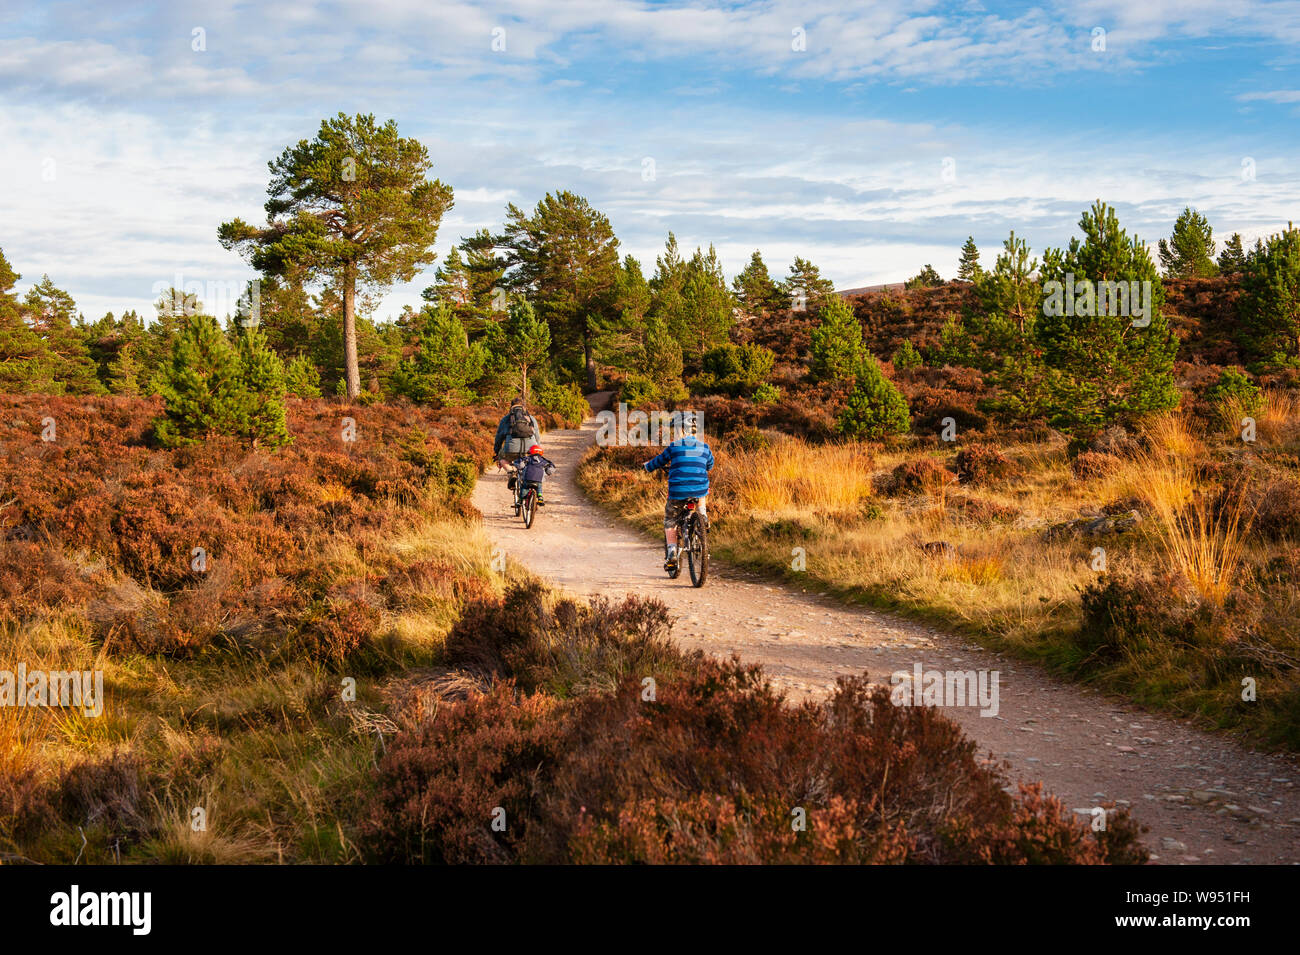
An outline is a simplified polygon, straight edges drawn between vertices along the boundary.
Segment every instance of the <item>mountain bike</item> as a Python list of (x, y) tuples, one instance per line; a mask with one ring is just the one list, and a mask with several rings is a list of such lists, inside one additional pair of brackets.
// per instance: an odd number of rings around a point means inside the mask
[(538, 488), (536, 482), (525, 481), (520, 475), (516, 483), (516, 496), (515, 511), (516, 515), (522, 516), (526, 528), (530, 529), (535, 518), (537, 507)]
[(522, 517), (526, 528), (531, 528), (537, 511), (537, 502), (539, 487), (536, 482), (526, 481), (523, 477), (523, 469), (507, 465), (503, 462), (498, 462), (498, 466), (511, 471), (507, 487), (513, 490), (513, 500), (512, 504), (514, 515)]
[(702, 587), (706, 580), (708, 561), (707, 526), (707, 517), (698, 511), (698, 498), (688, 498), (685, 503), (685, 513), (677, 521), (678, 561), (673, 570), (669, 571), (670, 578), (675, 579), (679, 576), (681, 567), (681, 554), (685, 554), (692, 585), (697, 588)]

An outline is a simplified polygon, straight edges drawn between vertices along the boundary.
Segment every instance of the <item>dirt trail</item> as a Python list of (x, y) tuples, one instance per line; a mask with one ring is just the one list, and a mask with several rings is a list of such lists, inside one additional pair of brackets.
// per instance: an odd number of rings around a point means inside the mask
[(1000, 707), (996, 716), (981, 716), (975, 706), (946, 709), (985, 750), (1012, 764), (1011, 777), (1043, 781), (1072, 808), (1083, 811), (1110, 800), (1130, 807), (1138, 820), (1150, 828), (1146, 841), (1160, 863), (1300, 863), (1300, 765), (1290, 757), (1262, 754), (1084, 688), (1058, 682), (1035, 667), (972, 645), (966, 640), (886, 613), (848, 607), (828, 597), (777, 584), (713, 561), (705, 588), (693, 589), (686, 574), (671, 582), (662, 571), (662, 546), (606, 515), (575, 486), (577, 461), (594, 440), (596, 423), (590, 419), (581, 430), (551, 431), (543, 438), (547, 456), (559, 467), (546, 486), (546, 503), (530, 531), (512, 514), (503, 474), (488, 472), (473, 492), (488, 534), (506, 556), (572, 593), (589, 595), (637, 593), (662, 598), (676, 618), (673, 634), (682, 646), (761, 663), (774, 683), (794, 697), (825, 693), (838, 676), (866, 671), (872, 680), (888, 684), (890, 673), (914, 669), (999, 670)]

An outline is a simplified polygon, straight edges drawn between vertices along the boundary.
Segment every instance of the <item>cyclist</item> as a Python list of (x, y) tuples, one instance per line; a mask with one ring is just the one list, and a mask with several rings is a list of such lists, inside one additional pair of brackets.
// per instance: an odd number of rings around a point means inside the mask
[(538, 445), (532, 445), (525, 454), (513, 461), (512, 465), (523, 480), (525, 488), (531, 484), (536, 484), (537, 494), (536, 502), (538, 506), (544, 506), (543, 493), (544, 478), (555, 470), (555, 465), (543, 456), (542, 448)]
[[(493, 452), (499, 467), (505, 467), (505, 455), (517, 457), (525, 454), (530, 447), (539, 444), (540, 434), (537, 421), (527, 410), (521, 397), (517, 396), (511, 400), (509, 412), (499, 421), (495, 436)], [(513, 471), (508, 476), (507, 489), (514, 491), (517, 474)]]
[(714, 465), (714, 458), (710, 448), (697, 434), (698, 423), (696, 414), (688, 412), (683, 415), (683, 426), (689, 432), (673, 442), (644, 465), (645, 470), (652, 473), (663, 467), (668, 467), (668, 489), (664, 520), (665, 540), (665, 571), (676, 571), (678, 558), (677, 523), (684, 514), (686, 501), (691, 498), (698, 499), (697, 510), (701, 517), (707, 518), (706, 497), (710, 488), (708, 473)]

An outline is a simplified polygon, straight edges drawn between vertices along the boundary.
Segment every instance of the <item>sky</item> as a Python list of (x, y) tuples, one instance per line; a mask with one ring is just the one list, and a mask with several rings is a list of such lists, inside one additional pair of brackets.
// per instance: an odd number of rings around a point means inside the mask
[[(686, 250), (714, 244), (730, 276), (758, 249), (779, 278), (796, 255), (812, 260), (840, 289), (903, 280), (928, 263), (950, 278), (969, 234), (989, 265), (1012, 228), (1035, 252), (1069, 243), (1082, 212), (1100, 197), (1116, 207), (1122, 224), (1154, 247), (1186, 205), (1206, 214), (1219, 240), (1239, 231), (1250, 243), (1300, 217), (1300, 0), (1103, 0), (993, 4), (915, 0), (732, 3), (629, 0), (504, 0), (494, 3), (387, 0), (119, 3), (0, 0), (0, 247), (28, 288), (48, 273), (90, 319), (131, 308), (151, 317), (158, 290), (173, 285), (199, 288), (210, 310), (224, 316), (252, 269), (215, 239), (220, 222), (236, 217), (263, 222), (269, 161), (338, 112), (373, 113), (429, 147), (433, 176), (454, 187), (455, 203), (440, 225), (437, 254), (481, 228), (500, 229), (508, 201), (530, 209), (547, 191), (576, 191), (609, 217), (622, 247), (650, 270), (670, 230)], [(375, 317), (394, 316), (434, 280), (435, 266), (381, 297)]]

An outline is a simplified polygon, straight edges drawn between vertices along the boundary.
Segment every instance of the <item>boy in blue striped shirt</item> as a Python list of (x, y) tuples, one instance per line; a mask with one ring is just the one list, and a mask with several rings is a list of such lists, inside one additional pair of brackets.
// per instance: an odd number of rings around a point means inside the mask
[(706, 498), (710, 488), (708, 473), (714, 465), (714, 458), (708, 444), (697, 437), (697, 418), (692, 412), (683, 416), (683, 425), (689, 428), (689, 433), (673, 442), (644, 465), (645, 470), (652, 473), (663, 467), (668, 467), (669, 479), (664, 521), (665, 537), (665, 569), (671, 572), (677, 565), (677, 523), (685, 508), (685, 501), (690, 498), (698, 499), (698, 513), (707, 519)]

